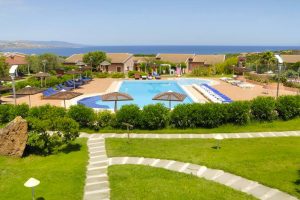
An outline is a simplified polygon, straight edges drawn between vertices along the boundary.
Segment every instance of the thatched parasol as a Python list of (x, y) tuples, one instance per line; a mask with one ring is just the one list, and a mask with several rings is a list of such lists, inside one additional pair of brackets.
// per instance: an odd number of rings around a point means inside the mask
[(129, 101), (134, 99), (129, 95), (129, 94), (117, 92), (111, 92), (113, 93), (108, 93), (101, 96), (102, 101), (114, 101), (115, 103), (114, 111), (116, 112), (117, 110), (117, 102), (120, 101)]
[(42, 89), (34, 87), (32, 87), (28, 85), (29, 86), (24, 87), (26, 88), (21, 89), (16, 92), (17, 95), (28, 95), (29, 99), (29, 107), (31, 107), (31, 100), (30, 96), (41, 92), (43, 91)]
[(41, 88), (42, 86), (42, 81), (43, 77), (45, 81), (45, 87), (46, 85), (46, 78), (51, 76), (49, 75), (51, 74), (43, 72), (39, 72), (33, 75), (33, 76), (41, 79)]
[(67, 91), (63, 89), (64, 90), (62, 90), (59, 92), (48, 97), (46, 97), (46, 99), (50, 99), (63, 100), (64, 102), (64, 106), (66, 109), (66, 105), (65, 100), (69, 100), (81, 95), (83, 94), (81, 93), (74, 92), (68, 91)]
[(169, 91), (168, 92), (164, 92), (159, 94), (152, 98), (154, 99), (151, 100), (167, 101), (169, 101), (169, 107), (171, 110), (171, 102), (174, 101), (182, 101), (180, 102), (184, 101), (184, 100), (187, 96), (187, 95), (175, 92)]

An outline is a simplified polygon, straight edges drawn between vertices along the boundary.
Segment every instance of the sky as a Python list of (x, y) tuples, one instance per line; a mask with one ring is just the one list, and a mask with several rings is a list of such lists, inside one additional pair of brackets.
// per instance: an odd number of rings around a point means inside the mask
[(178, 0), (50, 0), (0, 0), (0, 40), (16, 40), (63, 41), (92, 45), (300, 45), (300, 0), (294, 0)]

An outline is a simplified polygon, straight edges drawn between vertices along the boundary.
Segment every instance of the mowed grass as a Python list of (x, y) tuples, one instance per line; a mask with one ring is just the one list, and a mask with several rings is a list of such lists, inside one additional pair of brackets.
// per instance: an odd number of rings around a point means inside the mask
[(0, 199), (10, 200), (23, 199), (31, 199), (31, 189), (23, 187), (23, 185), (31, 176), (41, 181), (40, 185), (36, 187), (35, 191), (36, 193), (36, 198), (40, 197), (49, 200), (81, 200), (83, 196), (84, 183), (86, 171), (86, 167), (88, 156), (87, 152), (86, 139), (77, 139), (73, 151), (44, 157), (32, 155), (24, 158), (13, 158), (0, 156)]
[[(135, 129), (130, 131), (130, 132), (135, 133), (158, 133), (162, 134), (166, 133), (170, 134), (175, 133), (173, 134), (182, 133), (196, 133), (200, 134), (213, 133), (231, 133), (254, 132), (264, 132), (283, 131), (287, 131), (300, 130), (300, 118), (297, 118), (292, 120), (286, 121), (281, 121), (281, 120), (270, 122), (252, 122), (246, 125), (242, 126), (230, 124), (223, 125), (219, 127), (210, 129), (206, 128), (187, 129), (183, 129), (167, 128), (159, 130), (141, 130)], [(102, 133), (127, 133), (127, 131), (126, 130), (118, 129), (102, 129), (97, 132)], [(94, 133), (98, 131), (96, 131), (88, 129), (82, 129), (81, 131), (89, 133)]]
[(198, 199), (205, 200), (210, 200), (214, 199), (223, 200), (251, 200), (255, 198), (246, 194), (213, 182), (190, 175), (170, 171), (163, 169), (154, 168), (146, 166), (130, 165), (115, 165), (108, 168), (111, 191), (111, 200), (131, 200), (135, 199), (150, 200), (163, 200), (167, 199), (178, 200), (187, 199), (194, 200)]
[(106, 139), (106, 146), (109, 157), (120, 156), (130, 156), (156, 158), (175, 160), (203, 165), (211, 168), (220, 169), (261, 183), (269, 186), (274, 187), (298, 197), (300, 197), (300, 137), (285, 137), (283, 138), (266, 138), (244, 139), (226, 139), (221, 142), (221, 149), (218, 150), (213, 148), (216, 144), (215, 140), (211, 139), (130, 139), (129, 144), (126, 139), (118, 139), (114, 138)]

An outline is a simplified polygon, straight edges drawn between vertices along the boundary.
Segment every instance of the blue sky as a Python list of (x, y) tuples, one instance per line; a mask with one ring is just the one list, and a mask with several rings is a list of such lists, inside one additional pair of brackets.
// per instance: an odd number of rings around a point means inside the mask
[(0, 0), (0, 40), (55, 40), (96, 45), (233, 45), (300, 45), (300, 0), (253, 0), (249, 1), (233, 0), (128, 0), (55, 0), (48, 1), (43, 0)]

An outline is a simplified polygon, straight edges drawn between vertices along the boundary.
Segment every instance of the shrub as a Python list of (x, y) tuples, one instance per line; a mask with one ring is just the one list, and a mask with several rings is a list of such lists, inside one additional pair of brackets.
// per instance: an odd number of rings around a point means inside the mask
[(71, 106), (68, 112), (68, 116), (73, 119), (77, 122), (78, 122), (81, 127), (91, 127), (94, 123), (95, 118), (95, 114), (92, 108), (89, 108), (83, 105), (74, 105), (76, 106)]
[(225, 105), (227, 110), (226, 115), (227, 113), (226, 120), (227, 122), (240, 125), (243, 125), (249, 122), (250, 116), (250, 106), (249, 102), (245, 102), (237, 101)]
[(29, 110), (29, 106), (26, 104), (18, 104), (20, 105), (10, 106), (9, 115), (9, 121), (13, 120), (15, 117), (20, 116), (23, 118), (26, 118), (28, 115)]
[(145, 129), (152, 129), (150, 130), (160, 129), (166, 127), (169, 118), (168, 116), (169, 112), (169, 109), (167, 108), (162, 104), (157, 104), (153, 105), (150, 105), (144, 106), (141, 117), (141, 127)]
[(123, 73), (115, 72), (111, 74), (111, 78), (125, 78), (125, 74)]
[(29, 111), (29, 112), (28, 116), (31, 117), (37, 118), (43, 120), (50, 120), (52, 121), (58, 118), (62, 118), (66, 116), (66, 110), (63, 108), (49, 105), (48, 103), (47, 105), (45, 105), (37, 107), (32, 107)]
[(275, 101), (273, 97), (258, 97), (253, 100), (252, 99), (251, 108), (251, 112), (252, 116), (255, 120), (262, 121), (271, 121), (276, 118), (276, 114), (275, 107), (276, 109)]
[(147, 73), (139, 71), (129, 71), (128, 74), (129, 79), (130, 78), (134, 78), (135, 74), (138, 74), (144, 76), (142, 75), (147, 75)]
[(191, 74), (193, 76), (197, 76), (201, 77), (206, 76), (211, 76), (213, 72), (213, 69), (210, 67), (198, 67), (194, 69)]
[(97, 73), (95, 74), (97, 78), (108, 78), (109, 76), (110, 75), (106, 72), (101, 72), (103, 73)]
[(287, 120), (300, 116), (300, 95), (296, 95), (298, 96), (280, 96), (277, 100), (276, 107), (277, 112), (278, 110), (279, 117), (283, 119), (283, 120)]
[(113, 123), (115, 119), (115, 114), (114, 114), (109, 111), (103, 110), (105, 111), (98, 112), (96, 116), (96, 118), (95, 129), (98, 130), (102, 128), (108, 127), (112, 127), (113, 125)]
[(191, 120), (192, 106), (193, 108), (192, 104), (178, 104), (172, 111), (170, 117), (170, 121), (171, 125), (177, 128), (191, 128), (195, 127), (195, 125), (193, 121)]
[(138, 128), (140, 125), (141, 116), (141, 112), (140, 108), (136, 105), (130, 104), (132, 105), (126, 105), (122, 106), (120, 110), (116, 112), (116, 120), (117, 124), (116, 124), (118, 127), (125, 128), (124, 125), (122, 125), (123, 122), (131, 124), (134, 128)]
[(179, 128), (192, 128), (201, 127), (210, 128), (217, 127), (224, 123), (226, 121), (225, 106), (221, 104), (216, 104), (212, 103), (206, 104), (200, 104), (194, 103), (196, 104), (187, 104), (179, 105), (175, 107), (171, 114), (171, 124), (176, 127)]
[(62, 133), (62, 141), (66, 144), (67, 144), (71, 141), (75, 140), (79, 135), (79, 125), (77, 122), (70, 118), (65, 117), (63, 118), (57, 118), (54, 122), (54, 126), (56, 131), (58, 131), (61, 135)]
[(7, 104), (3, 104), (5, 105), (0, 105), (0, 123), (3, 124), (9, 122), (10, 118), (9, 115), (11, 107), (13, 107), (13, 105)]
[(191, 120), (195, 120), (195, 123), (196, 127), (212, 128), (217, 127), (223, 124), (226, 120), (226, 113), (225, 107), (223, 104), (209, 103), (207, 104), (199, 104), (196, 106), (193, 104), (195, 108), (191, 114), (192, 118)]

